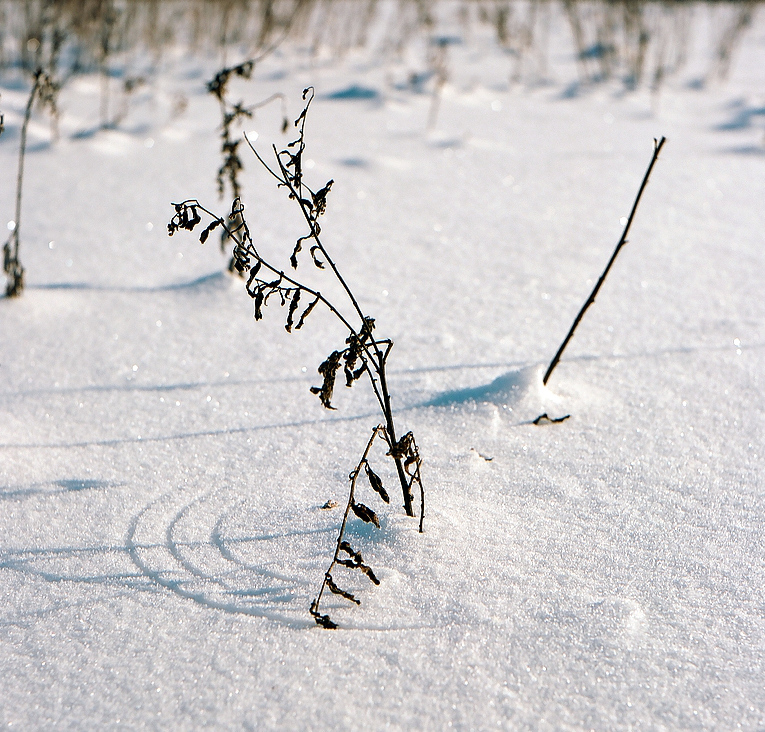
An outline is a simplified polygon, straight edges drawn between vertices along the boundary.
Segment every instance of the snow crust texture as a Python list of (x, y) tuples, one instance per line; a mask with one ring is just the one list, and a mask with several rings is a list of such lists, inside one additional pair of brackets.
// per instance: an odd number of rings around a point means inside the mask
[[(223, 214), (231, 203), (217, 199), (219, 110), (203, 86), (220, 66), (220, 56), (169, 55), (116, 128), (98, 129), (98, 78), (78, 75), (62, 91), (59, 141), (51, 143), (47, 120), (34, 115), (29, 134), (21, 250), (28, 285), (21, 299), (0, 299), (0, 725), (6, 729), (571, 729), (765, 729), (765, 367), (764, 133), (765, 17), (755, 14), (724, 82), (701, 83), (711, 53), (702, 42), (728, 6), (697, 6), (689, 63), (657, 92), (611, 80), (581, 83), (567, 20), (559, 7), (550, 15), (550, 65), (544, 74), (511, 82), (512, 58), (479, 37), (448, 44), (450, 70), (431, 129), (432, 86), (406, 82), (417, 61), (358, 48), (339, 59), (290, 42), (265, 59), (235, 92), (250, 103), (283, 92), (291, 119), (299, 113), (305, 85), (318, 91), (307, 125), (306, 176), (317, 187), (334, 178), (323, 228), (325, 242), (382, 335), (391, 336), (390, 385), (400, 430), (414, 430), (424, 461), (426, 533), (395, 504), (379, 507), (380, 531), (352, 519), (347, 536), (382, 580), (379, 588), (351, 573), (335, 578), (362, 600), (359, 608), (333, 596), (325, 607), (341, 629), (318, 629), (308, 613), (334, 549), (349, 477), (379, 416), (366, 384), (337, 390), (337, 412), (325, 411), (308, 388), (321, 382), (315, 368), (346, 337), (326, 313), (316, 312), (291, 336), (270, 304), (257, 324), (242, 283), (228, 274), (215, 236), (203, 247), (192, 234), (165, 235), (172, 202), (194, 197)], [(285, 265), (303, 226), (293, 205), (245, 151), (245, 211), (260, 249)], [(623, 252), (546, 388), (540, 377), (615, 246), (652, 149), (659, 136), (668, 136)], [(0, 87), (6, 129), (0, 140), (0, 216), (11, 219), (19, 136), (28, 86), (5, 70)], [(263, 108), (248, 124), (260, 151), (284, 144), (279, 106)], [(342, 294), (305, 260), (299, 270), (338, 301)], [(370, 460), (394, 497), (395, 476), (381, 450)], [(565, 422), (532, 425), (542, 412)]]

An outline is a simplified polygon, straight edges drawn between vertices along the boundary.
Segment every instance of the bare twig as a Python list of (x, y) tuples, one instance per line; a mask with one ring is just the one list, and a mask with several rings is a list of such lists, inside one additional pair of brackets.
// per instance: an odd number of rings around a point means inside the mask
[(586, 311), (594, 302), (596, 297), (620, 250), (627, 242), (627, 236), (639, 203), (655, 163), (667, 138), (663, 137), (659, 140), (654, 139), (654, 149), (653, 154), (639, 189), (621, 237), (609, 261), (591, 293), (576, 317), (568, 333), (551, 362), (543, 378), (543, 384), (546, 385), (553, 371), (557, 365), (564, 351)]
[(570, 414), (565, 415), (561, 417), (556, 418), (552, 418), (545, 412), (533, 420), (531, 424), (537, 425), (537, 426), (545, 423), (552, 424), (560, 423), (570, 418)]

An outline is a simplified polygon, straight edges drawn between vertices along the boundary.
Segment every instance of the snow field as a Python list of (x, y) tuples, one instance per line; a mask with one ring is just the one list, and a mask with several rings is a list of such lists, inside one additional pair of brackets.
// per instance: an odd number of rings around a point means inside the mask
[[(241, 93), (251, 100), (284, 91), (293, 117), (305, 84), (318, 89), (307, 130), (310, 181), (335, 180), (323, 227), (325, 242), (382, 334), (394, 338), (389, 374), (399, 430), (413, 429), (425, 460), (426, 532), (421, 536), (397, 505), (392, 472), (380, 450), (372, 459), (394, 500), (388, 510), (367, 489), (360, 499), (380, 511), (379, 532), (353, 520), (348, 537), (382, 579), (379, 587), (348, 573), (341, 582), (362, 600), (360, 608), (332, 597), (325, 606), (342, 630), (317, 629), (307, 611), (331, 557), (350, 472), (379, 417), (365, 384), (337, 391), (337, 412), (325, 412), (307, 387), (320, 381), (314, 369), (344, 336), (326, 313), (315, 312), (300, 332), (289, 336), (275, 307), (257, 324), (242, 284), (223, 273), (226, 261), (212, 238), (203, 248), (186, 232), (166, 237), (171, 202), (194, 196), (217, 211), (217, 109), (203, 89), (218, 60), (186, 58), (169, 63), (150, 94), (136, 98), (118, 130), (96, 130), (98, 83), (81, 78), (64, 90), (61, 140), (51, 146), (44, 119), (30, 129), (21, 252), (29, 286), (19, 301), (0, 301), (0, 724), (11, 729), (383, 729), (759, 729), (764, 725), (763, 370), (765, 265), (762, 244), (763, 159), (760, 115), (765, 27), (760, 16), (741, 46), (728, 83), (695, 89), (693, 66), (656, 98), (609, 83), (573, 88), (576, 67), (565, 45), (555, 52), (567, 61), (544, 86), (507, 86), (507, 64), (489, 50), (465, 56), (444, 92), (435, 130), (424, 129), (431, 99), (387, 84), (385, 65), (356, 55), (312, 66), (293, 48), (267, 59)], [(245, 152), (247, 218), (262, 250), (285, 261), (301, 228), (297, 213)], [(547, 386), (540, 376), (614, 247), (651, 152), (652, 137), (668, 136), (624, 251)], [(25, 91), (1, 86), (6, 131), (0, 141), (1, 170), (13, 172)], [(259, 150), (282, 142), (275, 108), (255, 116)], [(172, 119), (168, 111), (177, 90), (189, 98), (186, 113)], [(339, 293), (304, 261), (300, 268), (334, 298)], [(375, 91), (369, 98), (330, 98), (354, 85)], [(537, 428), (529, 422), (544, 411), (569, 420)], [(0, 176), (0, 201), (13, 201), (13, 175)]]

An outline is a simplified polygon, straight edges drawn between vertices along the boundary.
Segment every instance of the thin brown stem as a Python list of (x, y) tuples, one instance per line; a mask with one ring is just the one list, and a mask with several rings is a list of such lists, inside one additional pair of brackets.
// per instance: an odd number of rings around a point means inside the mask
[(595, 286), (576, 317), (569, 331), (551, 362), (543, 378), (543, 384), (546, 385), (553, 371), (557, 365), (565, 349), (588, 308), (592, 305), (614, 262), (621, 249), (627, 242), (627, 236), (641, 198), (655, 163), (667, 138), (663, 137), (659, 140), (654, 140), (654, 152), (639, 189), (621, 237), (609, 261)]

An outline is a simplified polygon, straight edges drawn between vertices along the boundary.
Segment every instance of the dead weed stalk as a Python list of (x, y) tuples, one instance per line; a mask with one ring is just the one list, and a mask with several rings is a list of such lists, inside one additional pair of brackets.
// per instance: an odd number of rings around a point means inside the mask
[[(298, 137), (281, 150), (273, 146), (276, 165), (269, 165), (250, 143), (250, 148), (263, 166), (296, 204), (307, 225), (308, 232), (298, 238), (289, 259), (292, 270), (298, 270), (300, 255), (306, 245), (312, 264), (319, 270), (330, 270), (345, 292), (350, 310), (339, 307), (320, 292), (265, 259), (255, 247), (240, 198), (235, 198), (227, 219), (218, 216), (193, 199), (174, 204), (175, 212), (168, 226), (170, 236), (180, 229), (192, 231), (202, 222), (201, 213), (212, 220), (201, 232), (200, 240), (203, 244), (215, 229), (220, 227), (226, 239), (233, 243), (233, 268), (246, 279), (246, 289), (254, 303), (255, 320), (263, 319), (263, 308), (272, 300), (287, 308), (285, 328), (288, 332), (300, 329), (318, 304), (327, 309), (341, 322), (348, 334), (343, 346), (331, 352), (318, 368), (323, 384), (310, 388), (326, 409), (334, 409), (332, 402), (338, 373), (342, 368), (347, 388), (366, 375), (382, 414), (384, 422), (375, 429), (360, 462), (351, 476), (350, 494), (340, 532), (336, 551), (318, 596), (311, 606), (311, 614), (320, 626), (328, 628), (337, 627), (328, 617), (319, 612), (319, 602), (325, 588), (334, 593), (338, 589), (331, 577), (331, 570), (338, 564), (360, 569), (372, 579), (373, 575), (358, 553), (351, 551), (344, 537), (349, 510), (362, 520), (380, 526), (374, 511), (354, 501), (358, 475), (363, 467), (374, 490), (384, 499), (388, 497), (380, 479), (369, 466), (368, 455), (375, 438), (382, 438), (395, 465), (407, 516), (414, 516), (413, 488), (419, 488), (421, 506), (419, 529), (423, 530), (424, 498), (419, 450), (412, 433), (397, 437), (387, 377), (387, 361), (394, 343), (389, 339), (375, 337), (375, 319), (363, 313), (358, 301), (322, 241), (319, 219), (325, 212), (333, 180), (315, 191), (304, 180), (305, 123), (315, 92), (311, 86), (303, 92), (305, 106), (293, 125), (298, 129)], [(348, 556), (340, 562), (339, 553), (344, 553)]]

